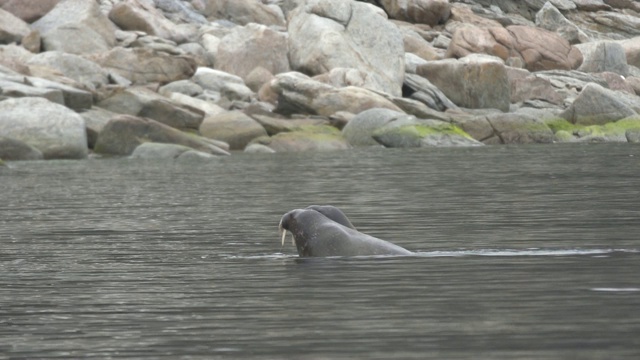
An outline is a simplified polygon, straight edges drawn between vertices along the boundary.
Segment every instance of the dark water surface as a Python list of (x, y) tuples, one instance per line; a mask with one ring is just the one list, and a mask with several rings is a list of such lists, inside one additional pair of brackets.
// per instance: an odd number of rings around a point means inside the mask
[[(220, 358), (309, 359), (640, 359), (640, 146), (610, 144), (582, 146), (487, 147), (476, 149), (377, 150), (295, 154), (259, 155), (238, 154), (206, 164), (112, 160), (20, 162), (0, 171), (0, 359), (87, 358), (211, 359)], [(312, 204), (331, 204), (341, 207), (360, 230), (418, 252), (418, 256), (402, 258), (363, 258), (299, 259), (290, 243), (281, 248), (277, 225), (283, 212)]]

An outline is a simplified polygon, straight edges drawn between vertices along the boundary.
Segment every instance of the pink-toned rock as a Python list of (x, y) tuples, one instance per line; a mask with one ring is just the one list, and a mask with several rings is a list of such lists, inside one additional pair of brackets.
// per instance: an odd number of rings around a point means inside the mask
[(4, 0), (0, 2), (0, 7), (21, 19), (29, 23), (32, 23), (45, 15), (62, 0)]
[(116, 47), (109, 51), (91, 56), (90, 59), (97, 63), (107, 70), (114, 72), (123, 77), (137, 84), (143, 84), (156, 82), (164, 84), (169, 82), (191, 78), (194, 74), (197, 68), (197, 64), (191, 57), (181, 56), (171, 56), (143, 48), (126, 49), (121, 47)]
[(567, 41), (556, 34), (543, 29), (516, 25), (505, 28), (498, 27), (480, 28), (471, 25), (467, 25), (457, 29), (452, 38), (451, 43), (447, 51), (447, 57), (459, 58), (474, 53), (483, 53), (493, 55), (505, 60), (514, 57), (522, 59), (525, 67), (531, 71), (558, 69), (568, 70), (577, 68), (582, 62), (582, 55), (578, 49), (570, 45)]
[(165, 17), (163, 13), (149, 3), (137, 0), (124, 0), (114, 5), (109, 14), (109, 19), (124, 30), (130, 30), (143, 31), (148, 34), (157, 36), (162, 38), (176, 41), (175, 25)]
[(549, 80), (535, 75), (523, 69), (507, 68), (507, 72), (511, 86), (511, 103), (517, 103), (529, 100), (542, 100), (554, 105), (562, 105), (565, 98), (556, 89)]
[(406, 0), (402, 1), (394, 0), (383, 0), (379, 2), (391, 18), (416, 23), (427, 24), (431, 26), (442, 24), (448, 20), (451, 13), (451, 6), (448, 0)]
[(629, 65), (640, 67), (640, 35), (630, 39), (619, 41), (625, 53), (628, 66)]

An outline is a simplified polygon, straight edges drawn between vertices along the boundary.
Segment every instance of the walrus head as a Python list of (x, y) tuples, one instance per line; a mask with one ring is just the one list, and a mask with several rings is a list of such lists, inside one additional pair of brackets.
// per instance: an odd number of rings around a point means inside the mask
[(292, 244), (295, 245), (294, 237), (292, 229), (295, 225), (295, 213), (299, 210), (293, 210), (284, 214), (280, 221), (278, 228), (279, 228), (279, 234), (281, 237), (282, 247), (284, 244), (287, 232), (289, 230), (292, 234)]

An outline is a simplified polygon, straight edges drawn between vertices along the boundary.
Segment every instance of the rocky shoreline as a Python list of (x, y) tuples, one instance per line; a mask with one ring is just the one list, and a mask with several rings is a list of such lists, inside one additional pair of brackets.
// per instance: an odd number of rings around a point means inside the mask
[(463, 1), (421, 0), (0, 0), (0, 160), (83, 159), (92, 156), (131, 156), (137, 158), (207, 159), (237, 151), (254, 152), (319, 151), (368, 146), (401, 147), (455, 146), (571, 142), (640, 142), (640, 2), (629, 0), (469, 0)]

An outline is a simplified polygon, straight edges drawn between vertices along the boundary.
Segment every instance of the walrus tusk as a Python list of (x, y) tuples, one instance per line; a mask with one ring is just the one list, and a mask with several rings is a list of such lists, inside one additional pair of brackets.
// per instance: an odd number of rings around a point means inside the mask
[(281, 220), (278, 226), (279, 233), (281, 237), (281, 242), (283, 247), (284, 245), (286, 234), (287, 231), (282, 227), (282, 220)]

